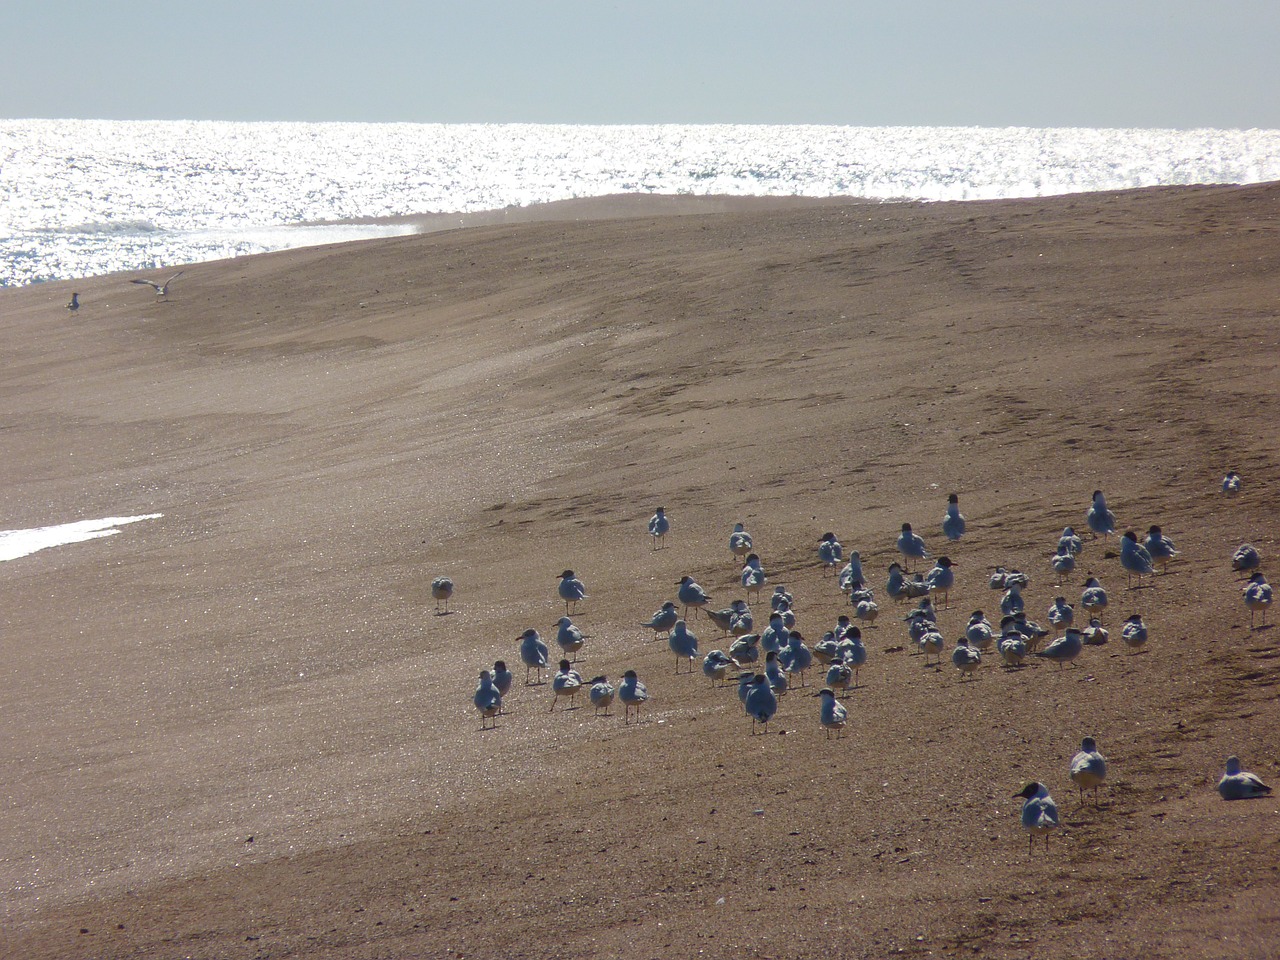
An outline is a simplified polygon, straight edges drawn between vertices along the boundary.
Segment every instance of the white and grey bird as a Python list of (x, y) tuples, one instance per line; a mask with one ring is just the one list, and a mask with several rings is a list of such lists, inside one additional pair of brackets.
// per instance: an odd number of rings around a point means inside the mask
[(554, 712), (555, 707), (561, 697), (566, 698), (570, 704), (574, 704), (576, 695), (582, 687), (582, 679), (578, 671), (574, 669), (567, 659), (560, 659), (559, 668), (552, 681), (553, 699), (550, 712)]
[(780, 612), (791, 609), (794, 603), (793, 595), (789, 592), (785, 586), (777, 585), (773, 593), (770, 598), (770, 607), (773, 612)]
[(436, 611), (437, 615), (448, 613), (448, 604), (454, 592), (454, 583), (449, 577), (441, 576), (433, 579), (431, 585), (431, 593), (436, 602)]
[(549, 664), (549, 651), (536, 629), (529, 627), (518, 639), (520, 643), (519, 653), (522, 661), (526, 667), (526, 685), (530, 684), (530, 671), (536, 669), (538, 673), (538, 683), (542, 683), (542, 672)]
[(779, 651), (786, 642), (790, 632), (786, 627), (781, 613), (775, 613), (770, 616), (768, 625), (760, 636), (760, 646), (766, 653)]
[(789, 686), (789, 679), (779, 660), (779, 653), (771, 650), (766, 656), (766, 661), (764, 673), (770, 687), (777, 696), (785, 695)]
[(752, 633), (743, 635), (736, 638), (729, 648), (729, 655), (740, 664), (753, 663), (757, 661), (759, 654), (760, 635)]
[(726, 634), (730, 633), (735, 619), (739, 612), (747, 607), (745, 601), (736, 599), (731, 602), (730, 607), (719, 610), (706, 609), (706, 613), (712, 624)]
[(1045, 838), (1047, 850), (1049, 837), (1060, 825), (1058, 809), (1046, 786), (1038, 781), (1033, 781), (1024, 785), (1023, 789), (1013, 796), (1024, 799), (1020, 814), (1020, 821), (1023, 828), (1029, 832), (1029, 855), (1033, 850), (1035, 837), (1041, 836)]
[(930, 625), (921, 636), (918, 642), (918, 646), (925, 659), (925, 665), (928, 666), (930, 654), (934, 656), (936, 665), (940, 666), (941, 658), (945, 645), (945, 640), (943, 634), (931, 625)]
[(1121, 637), (1125, 645), (1132, 650), (1136, 651), (1146, 644), (1149, 638), (1148, 629), (1142, 619), (1141, 614), (1136, 613), (1127, 618), (1121, 629)]
[(79, 309), (80, 305), (77, 292), (73, 292), (71, 296), (71, 300), (65, 305), (67, 310), (71, 312), (75, 312)]
[(1102, 587), (1097, 577), (1089, 576), (1082, 591), (1080, 603), (1084, 610), (1092, 616), (1097, 616), (1100, 621), (1109, 601), (1106, 590)]
[(955, 585), (955, 575), (952, 568), (956, 565), (949, 557), (944, 555), (937, 558), (935, 565), (926, 576), (931, 591), (942, 595), (944, 608), (949, 607), (949, 592)]
[(501, 694), (493, 682), (491, 675), (488, 670), (482, 670), (479, 676), (479, 683), (473, 698), (474, 705), (480, 714), (482, 721), (482, 730), (486, 728), (486, 721), (492, 720), (492, 726), (496, 726), (496, 719), (502, 709)]
[(557, 629), (556, 641), (565, 653), (571, 655), (573, 660), (576, 661), (578, 652), (582, 649), (588, 636), (583, 633), (581, 629), (574, 625), (569, 616), (560, 617), (557, 623)]
[(1009, 583), (1000, 603), (1002, 615), (1008, 616), (1023, 612), (1025, 608), (1025, 602), (1021, 593), (1021, 589), (1017, 583)]
[(1064, 635), (1048, 644), (1044, 649), (1035, 651), (1035, 656), (1057, 663), (1061, 669), (1065, 664), (1073, 662), (1080, 654), (1083, 648), (1083, 639), (1080, 630), (1070, 626), (1066, 631)]
[(1142, 584), (1142, 577), (1150, 575), (1154, 572), (1153, 558), (1144, 546), (1138, 542), (1135, 531), (1129, 530), (1122, 537), (1120, 543), (1120, 561), (1127, 574), (1127, 586), (1132, 587), (1132, 578), (1137, 576), (1139, 588)]
[(749, 670), (740, 674), (738, 680), (737, 692), (739, 700), (744, 704), (754, 682), (755, 674)]
[(665, 537), (670, 529), (670, 519), (666, 516), (664, 507), (658, 507), (648, 523), (648, 532), (652, 539), (653, 547), (656, 551), (661, 546), (665, 545)]
[(1107, 762), (1098, 750), (1095, 738), (1087, 736), (1082, 741), (1080, 749), (1070, 761), (1069, 775), (1080, 791), (1080, 799), (1083, 804), (1085, 790), (1092, 790), (1095, 803), (1097, 805), (1098, 788), (1107, 777)]
[(626, 723), (630, 723), (630, 715), (633, 707), (638, 722), (642, 706), (649, 697), (646, 687), (639, 679), (635, 670), (626, 670), (623, 675), (623, 679), (617, 690), (617, 695), (624, 705), (624, 718)]
[(1250, 544), (1246, 543), (1241, 545), (1232, 556), (1232, 570), (1237, 572), (1248, 573), (1259, 568), (1261, 564), (1260, 553)]
[(911, 523), (903, 523), (896, 544), (898, 551), (905, 557), (909, 570), (912, 560), (920, 560), (927, 559), (931, 556), (922, 537), (912, 531)]
[(981, 651), (989, 650), (992, 646), (995, 639), (995, 632), (992, 625), (986, 617), (983, 611), (979, 609), (973, 612), (966, 626), (965, 633), (966, 638), (970, 645), (975, 647)]
[(1058, 551), (1050, 560), (1050, 564), (1058, 575), (1058, 584), (1061, 585), (1074, 570), (1076, 563), (1074, 555), (1065, 547), (1059, 544)]
[(1060, 552), (1064, 548), (1073, 556), (1079, 554), (1083, 547), (1083, 542), (1071, 526), (1065, 526), (1058, 542), (1058, 548)]
[(817, 551), (818, 557), (822, 565), (824, 577), (828, 571), (835, 574), (837, 566), (843, 558), (843, 548), (833, 532), (826, 532), (818, 542)]
[(906, 593), (907, 581), (900, 564), (893, 562), (888, 569), (888, 578), (886, 584), (886, 593), (891, 599), (901, 602), (907, 598)]
[(491, 674), (494, 686), (498, 689), (500, 695), (504, 697), (509, 693), (514, 681), (514, 676), (504, 660), (496, 660)]
[(687, 619), (689, 609), (693, 607), (695, 618), (699, 609), (707, 605), (711, 597), (691, 576), (685, 575), (678, 583), (677, 600), (684, 606), (683, 614)]
[(1101, 623), (1097, 617), (1090, 619), (1089, 626), (1082, 631), (1082, 640), (1085, 645), (1103, 645), (1107, 643), (1109, 639), (1109, 632)]
[(1003, 632), (998, 643), (998, 648), (1003, 664), (1007, 667), (1014, 668), (1022, 666), (1028, 653), (1028, 645), (1023, 635), (1015, 628), (1011, 627)]
[[(822, 639), (813, 645), (812, 652), (814, 660), (821, 665), (826, 666), (839, 658), (839, 644), (837, 640), (835, 631), (827, 631)], [(843, 629), (839, 633), (843, 637)]]
[(564, 570), (560, 576), (558, 587), (558, 594), (566, 603), (566, 615), (575, 611), (578, 602), (588, 597), (583, 581), (575, 575), (574, 570)]
[(767, 734), (768, 723), (776, 713), (778, 705), (777, 698), (767, 676), (763, 674), (756, 674), (748, 690), (744, 703), (745, 712), (752, 719), (752, 735), (756, 733), (757, 724), (763, 725), (764, 730)]
[(609, 681), (607, 675), (601, 675), (590, 679), (589, 684), (589, 698), (595, 710), (595, 715), (611, 716), (609, 709), (615, 698), (615, 687)]
[(1223, 478), (1221, 488), (1221, 492), (1225, 495), (1233, 497), (1238, 495), (1241, 491), (1242, 487), (1242, 479), (1236, 471), (1230, 470)]
[(852, 685), (856, 685), (856, 675), (854, 669), (848, 664), (842, 661), (833, 661), (828, 667), (825, 677), (825, 681), (828, 687), (846, 690)]
[(753, 540), (751, 535), (746, 532), (742, 523), (736, 523), (734, 529), (729, 538), (729, 548), (733, 557), (740, 560), (753, 552)]
[(670, 631), (680, 617), (676, 603), (672, 601), (666, 601), (659, 610), (655, 612), (649, 621), (644, 622), (640, 625), (652, 630), (654, 634), (653, 640), (660, 639), (662, 634)]
[(953, 651), (952, 656), (952, 662), (961, 675), (961, 680), (972, 677), (981, 664), (981, 652), (975, 647), (969, 645), (967, 638), (962, 636)]
[(1173, 540), (1163, 534), (1160, 525), (1151, 525), (1143, 544), (1153, 561), (1161, 565), (1161, 572), (1167, 572), (1168, 561), (1177, 557), (1179, 553)]
[(820, 709), (820, 722), (829, 740), (833, 731), (838, 738), (842, 736), (847, 722), (847, 709), (839, 703), (834, 690), (825, 686), (818, 694), (821, 700)]
[(688, 628), (685, 620), (678, 620), (671, 630), (668, 639), (669, 647), (676, 657), (676, 673), (680, 673), (680, 665), (682, 660), (687, 661), (689, 672), (693, 670), (692, 661), (698, 654), (697, 637)]
[(844, 640), (842, 640), (840, 653), (842, 661), (854, 670), (854, 686), (856, 687), (860, 680), (860, 669), (866, 664), (868, 657), (868, 652), (862, 640), (860, 631), (855, 627), (847, 631)]
[(746, 591), (748, 596), (757, 595), (767, 582), (767, 576), (762, 566), (761, 560), (757, 554), (753, 553), (748, 555), (740, 573), (740, 583)]
[(1066, 598), (1058, 595), (1048, 610), (1047, 617), (1054, 630), (1059, 633), (1063, 632), (1072, 624), (1074, 615), (1072, 606), (1066, 602)]
[(167, 296), (169, 285), (184, 273), (184, 271), (179, 271), (161, 283), (145, 278), (139, 278), (133, 279), (129, 282), (135, 284), (151, 286), (155, 291), (158, 297), (162, 298)]
[(1255, 629), (1255, 615), (1260, 611), (1262, 616), (1262, 625), (1266, 626), (1266, 614), (1273, 601), (1273, 590), (1261, 570), (1256, 570), (1242, 591), (1245, 605), (1250, 610), (1250, 630)]
[(1233, 755), (1227, 759), (1225, 773), (1218, 783), (1217, 789), (1224, 800), (1252, 799), (1266, 796), (1271, 793), (1271, 788), (1253, 773), (1243, 771), (1238, 757)]
[(853, 583), (865, 583), (859, 551), (851, 551), (845, 566), (839, 574), (839, 581), (842, 590), (848, 591), (853, 588)]
[(787, 672), (800, 677), (800, 686), (807, 686), (807, 671), (813, 662), (813, 655), (800, 632), (792, 630), (789, 634), (787, 642), (778, 652), (778, 659)]
[(1094, 534), (1106, 537), (1115, 531), (1115, 514), (1108, 508), (1102, 490), (1095, 490), (1092, 499), (1092, 503), (1086, 514), (1087, 525)]
[(913, 579), (905, 582), (903, 590), (904, 598), (911, 599), (927, 598), (932, 589), (932, 584), (924, 578), (924, 574), (916, 573)]
[(879, 608), (873, 599), (866, 598), (859, 598), (854, 605), (855, 616), (861, 621), (865, 622), (869, 625), (874, 623), (879, 614)]
[(726, 680), (729, 668), (740, 666), (736, 661), (719, 649), (715, 649), (708, 652), (703, 661), (702, 669), (704, 674), (711, 680), (713, 688)]
[(948, 505), (942, 523), (942, 531), (949, 540), (956, 541), (960, 540), (966, 531), (966, 519), (960, 512), (958, 505), (958, 495), (952, 492), (948, 497)]

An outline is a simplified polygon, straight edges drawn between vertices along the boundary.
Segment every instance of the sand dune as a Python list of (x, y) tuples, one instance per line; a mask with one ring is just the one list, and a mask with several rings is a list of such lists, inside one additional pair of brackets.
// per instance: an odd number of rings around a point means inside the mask
[[(1279, 779), (1276, 633), (1252, 630), (1228, 558), (1241, 541), (1254, 542), (1270, 575), (1277, 546), (1279, 186), (1187, 188), (974, 204), (681, 204), (652, 216), (614, 206), (544, 210), (549, 218), (190, 266), (165, 301), (117, 276), (0, 292), (6, 530), (100, 517), (164, 514), (113, 536), (0, 563), (4, 810), (0, 818), (1, 954), (26, 957), (808, 956), (1273, 957), (1277, 948), (1276, 802), (1222, 803), (1213, 788), (1229, 753), (1271, 782)], [(723, 606), (742, 593), (726, 542), (735, 520), (751, 530), (771, 581), (791, 588), (810, 644), (848, 608), (817, 562), (816, 541), (828, 529), (861, 554), (882, 606), (844, 740), (825, 739), (813, 682), (785, 697), (768, 736), (754, 737), (733, 691), (675, 673), (672, 654), (639, 626), (692, 573)], [(999, 608), (985, 575), (997, 563), (1029, 570), (1028, 612), (1040, 621), (1057, 590), (1048, 561), (1063, 525), (1082, 527), (1093, 489), (1105, 490), (1122, 530), (1160, 524), (1183, 553), (1148, 589), (1127, 591), (1113, 542), (1089, 542), (1065, 594), (1073, 602), (1089, 569), (1111, 590), (1112, 642), (1062, 670), (1043, 662), (1013, 673), (986, 662), (971, 683), (908, 654), (900, 609), (882, 594), (902, 521), (955, 560), (958, 584), (940, 621), (950, 647), (973, 608)], [(498, 657), (517, 663), (515, 636), (534, 625), (552, 642), (563, 568), (586, 580), (584, 675), (637, 669), (654, 697), (638, 724), (549, 709), (550, 688), (517, 685), (496, 731), (483, 732), (470, 700), (477, 672)], [(1028, 778), (1047, 782), (1065, 813), (1061, 835), (1030, 857), (1012, 796)], [(1095, 735), (1112, 768), (1098, 808), (1079, 806), (1066, 767), (1084, 734)], [(1126, 655), (1117, 626), (1140, 610), (1153, 634), (1143, 654)], [(944, 547), (939, 525), (951, 491), (969, 519), (966, 539)], [(429, 580), (446, 573), (458, 584), (451, 616), (435, 616)], [(673, 518), (666, 549), (653, 551), (644, 524), (658, 504)], [(692, 625), (704, 651), (726, 644), (703, 617)], [(1246, 478), (1237, 500), (1215, 492), (1229, 467)]]

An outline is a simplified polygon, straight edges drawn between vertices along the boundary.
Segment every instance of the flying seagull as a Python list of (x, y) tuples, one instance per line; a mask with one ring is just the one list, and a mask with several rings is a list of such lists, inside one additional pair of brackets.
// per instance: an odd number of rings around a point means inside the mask
[(132, 279), (131, 283), (147, 285), (155, 289), (157, 296), (162, 297), (166, 296), (170, 284), (185, 272), (180, 270), (162, 283), (158, 283), (152, 280), (143, 278)]

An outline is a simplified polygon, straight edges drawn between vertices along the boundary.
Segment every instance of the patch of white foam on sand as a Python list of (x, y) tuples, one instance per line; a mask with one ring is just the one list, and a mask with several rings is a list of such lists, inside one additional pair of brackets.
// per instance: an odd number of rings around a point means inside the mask
[(17, 559), (47, 548), (111, 536), (120, 533), (121, 526), (145, 520), (160, 518), (163, 514), (150, 514), (138, 516), (105, 518), (22, 530), (0, 530), (0, 561)]

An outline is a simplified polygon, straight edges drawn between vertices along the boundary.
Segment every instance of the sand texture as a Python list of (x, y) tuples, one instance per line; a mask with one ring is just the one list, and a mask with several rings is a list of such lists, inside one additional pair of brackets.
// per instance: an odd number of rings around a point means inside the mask
[[(974, 204), (659, 202), (570, 205), (539, 219), (189, 266), (164, 299), (120, 276), (0, 291), (3, 528), (162, 513), (107, 537), (1, 563), (0, 955), (17, 958), (800, 957), (1270, 958), (1280, 953), (1280, 797), (1226, 804), (1213, 789), (1229, 754), (1280, 788), (1280, 629), (1253, 629), (1229, 557), (1248, 540), (1279, 580), (1280, 186), (1187, 188)], [(743, 595), (727, 537), (739, 520), (752, 534), (771, 583), (788, 586), (810, 645), (851, 609), (816, 557), (825, 530), (859, 553), (881, 605), (843, 740), (819, 729), (816, 671), (784, 697), (767, 734), (754, 736), (733, 688), (677, 673), (675, 656), (640, 625), (692, 574), (721, 607)], [(1040, 660), (1010, 672), (989, 654), (971, 682), (914, 654), (884, 578), (903, 521), (956, 562), (957, 584), (939, 618), (949, 651), (975, 607), (999, 616), (987, 575), (997, 563), (1028, 571), (1027, 614), (1042, 623), (1056, 593), (1077, 604), (1086, 571), (1108, 587), (1111, 640), (1064, 668)], [(525, 686), (514, 637), (535, 626), (556, 654), (557, 574), (570, 567), (585, 580), (583, 676), (637, 670), (652, 696), (638, 723), (552, 706), (550, 684)], [(1161, 524), (1182, 555), (1141, 589), (1128, 590), (1114, 539), (1086, 541), (1076, 574), (1059, 590), (1048, 561), (1065, 524), (1084, 532), (1091, 491), (1101, 488), (1124, 531)], [(1030, 854), (1013, 795), (1030, 778), (1045, 781), (1060, 804), (1064, 828)], [(518, 674), (497, 729), (484, 731), (471, 700), (479, 671), (500, 657)], [(1084, 734), (1095, 736), (1111, 767), (1097, 804), (1080, 802), (1066, 769)], [(969, 521), (965, 539), (947, 545), (939, 527), (951, 491)], [(1152, 637), (1140, 654), (1119, 642), (1121, 622), (1142, 612)], [(664, 548), (654, 550), (644, 524), (659, 504), (673, 520)], [(437, 615), (429, 581), (446, 574), (458, 585), (448, 615)], [(728, 643), (704, 616), (690, 622), (703, 652)], [(1239, 498), (1217, 492), (1228, 468), (1245, 477)]]

